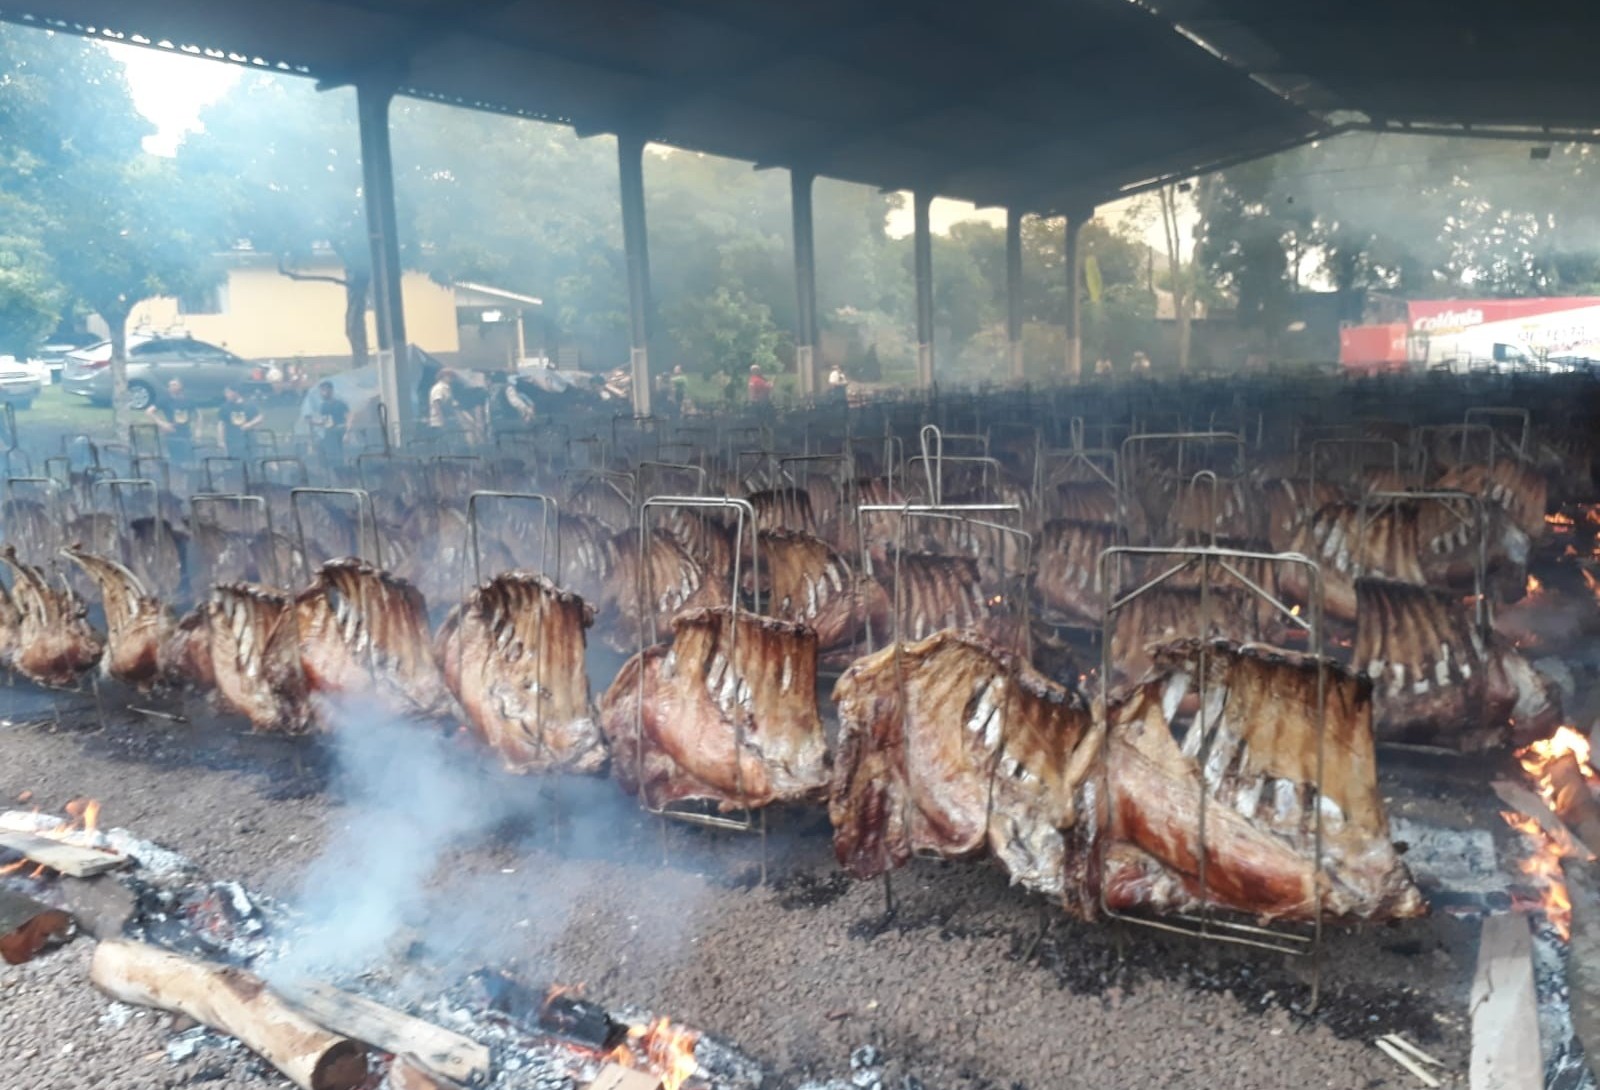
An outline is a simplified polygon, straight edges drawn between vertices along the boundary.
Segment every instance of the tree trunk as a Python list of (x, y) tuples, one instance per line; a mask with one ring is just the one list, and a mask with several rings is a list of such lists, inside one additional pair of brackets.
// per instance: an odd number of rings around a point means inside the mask
[(124, 438), (131, 418), (127, 403), (128, 399), (128, 385), (126, 363), (126, 330), (130, 309), (125, 305), (97, 308), (109, 327), (112, 350), (110, 364), (112, 387), (113, 425), (119, 440)]
[(347, 268), (344, 284), (346, 293), (345, 329), (351, 350), (352, 368), (359, 368), (367, 365), (371, 356), (366, 322), (368, 298), (371, 276), (368, 272)]

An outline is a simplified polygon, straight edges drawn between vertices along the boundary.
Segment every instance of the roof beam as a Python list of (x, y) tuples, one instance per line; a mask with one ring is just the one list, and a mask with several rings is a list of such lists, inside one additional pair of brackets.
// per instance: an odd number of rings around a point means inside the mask
[(316, 83), (317, 91), (327, 91), (377, 77), (393, 85), (403, 80), (416, 53), (439, 38), (440, 34), (467, 33), (482, 27), (487, 21), (508, 7), (515, 0), (481, 0), (461, 15), (461, 6), (453, 0), (436, 0), (415, 15), (399, 16), (413, 23), (411, 27), (388, 42), (367, 50), (365, 58), (349, 65), (348, 70), (319, 77)]

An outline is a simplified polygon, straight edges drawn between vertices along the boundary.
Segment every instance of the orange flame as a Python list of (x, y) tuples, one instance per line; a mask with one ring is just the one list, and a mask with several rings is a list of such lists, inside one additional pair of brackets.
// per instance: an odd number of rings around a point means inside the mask
[(1557, 532), (1564, 532), (1570, 530), (1575, 524), (1575, 520), (1564, 513), (1558, 512), (1544, 515), (1544, 520), (1547, 525), (1556, 528)]
[(607, 1061), (638, 1069), (646, 1068), (660, 1077), (663, 1090), (678, 1090), (699, 1071), (694, 1051), (700, 1035), (694, 1031), (676, 1026), (664, 1017), (658, 1017), (646, 1025), (634, 1025), (629, 1029), (627, 1042), (614, 1048), (603, 1057)]
[(1521, 833), (1538, 847), (1518, 864), (1520, 872), (1530, 879), (1539, 891), (1539, 901), (1529, 906), (1541, 912), (1563, 940), (1569, 939), (1571, 930), (1571, 904), (1562, 869), (1559, 849), (1534, 819), (1518, 814), (1502, 811), (1501, 816), (1514, 829)]
[(1517, 751), (1516, 755), (1525, 770), (1539, 785), (1547, 799), (1551, 798), (1546, 780), (1546, 769), (1551, 762), (1569, 753), (1577, 759), (1582, 774), (1588, 779), (1597, 776), (1590, 763), (1591, 749), (1589, 739), (1570, 725), (1561, 725), (1551, 737), (1538, 740)]
[(1535, 597), (1542, 593), (1543, 585), (1541, 581), (1530, 573), (1527, 577), (1526, 588), (1526, 595), (1529, 597)]

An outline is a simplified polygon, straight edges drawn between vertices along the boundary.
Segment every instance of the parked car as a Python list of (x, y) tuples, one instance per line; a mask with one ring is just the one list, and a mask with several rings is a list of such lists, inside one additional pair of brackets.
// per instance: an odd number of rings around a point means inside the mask
[[(137, 411), (147, 408), (172, 378), (181, 380), (191, 398), (200, 403), (220, 401), (224, 387), (231, 385), (253, 391), (264, 385), (257, 380), (254, 366), (223, 348), (188, 337), (158, 337), (136, 334), (128, 336), (126, 365), (130, 408)], [(88, 398), (97, 405), (111, 404), (110, 341), (104, 341), (68, 354), (61, 381), (67, 392)]]
[(48, 373), (44, 366), (36, 361), (18, 360), (12, 355), (0, 356), (0, 401), (22, 409), (29, 408), (42, 389)]

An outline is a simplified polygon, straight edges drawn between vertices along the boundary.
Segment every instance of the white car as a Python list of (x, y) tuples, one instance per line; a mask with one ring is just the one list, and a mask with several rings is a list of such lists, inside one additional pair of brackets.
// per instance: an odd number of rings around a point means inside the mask
[(40, 362), (31, 360), (18, 360), (13, 355), (0, 356), (0, 400), (22, 409), (29, 408), (49, 379), (48, 368)]

